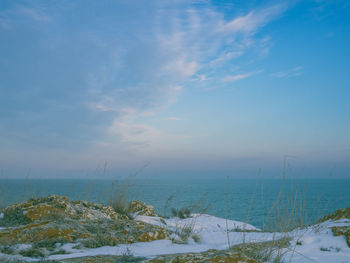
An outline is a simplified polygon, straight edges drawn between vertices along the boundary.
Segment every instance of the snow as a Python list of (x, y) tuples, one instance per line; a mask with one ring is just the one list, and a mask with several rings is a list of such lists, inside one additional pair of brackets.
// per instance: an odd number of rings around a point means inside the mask
[[(206, 231), (211, 232), (219, 232), (226, 231), (226, 219), (220, 218), (213, 216), (205, 214), (192, 214), (191, 218), (187, 218), (183, 219), (175, 218), (165, 219), (166, 225), (162, 223), (159, 217), (140, 216), (136, 216), (135, 220), (140, 221), (147, 223), (164, 227), (169, 226), (167, 227), (176, 228), (193, 225), (195, 233), (196, 232)], [(243, 230), (251, 230), (260, 231), (259, 229), (249, 224), (244, 223), (237, 221), (231, 220), (227, 220), (228, 226), (228, 230), (231, 231), (240, 229)]]
[[(336, 226), (350, 226), (350, 220), (339, 220), (337, 221), (327, 221), (318, 225), (311, 226), (305, 229), (292, 231), (289, 235), (293, 237), (291, 248), (295, 247), (295, 252), (291, 251), (287, 251), (286, 257), (288, 259), (292, 256), (292, 263), (307, 263), (311, 262), (326, 263), (332, 262), (337, 263), (350, 263), (350, 248), (348, 247), (344, 236), (333, 236), (331, 227)], [(301, 245), (296, 245), (297, 241), (301, 243)]]
[[(57, 260), (87, 256), (102, 255), (122, 255), (128, 253), (138, 256), (150, 258), (164, 254), (196, 252), (202, 252), (211, 249), (228, 249), (226, 225), (226, 220), (222, 218), (206, 215), (193, 214), (191, 218), (183, 219), (176, 218), (162, 219), (160, 217), (140, 216), (136, 216), (135, 220), (140, 221), (174, 230), (189, 226), (193, 227), (193, 232), (200, 237), (199, 242), (195, 242), (191, 239), (185, 244), (176, 244), (169, 240), (159, 240), (151, 242), (141, 242), (130, 244), (120, 245), (113, 247), (108, 246), (92, 249), (77, 249), (73, 248), (76, 244), (66, 244), (60, 247), (71, 254), (50, 255), (47, 259)], [(271, 233), (263, 232), (251, 225), (236, 221), (231, 220), (227, 220), (229, 232), (229, 237), (231, 246), (244, 242), (256, 242), (272, 240), (287, 236), (291, 238), (291, 244), (289, 248), (285, 249), (285, 262), (300, 263), (309, 263), (313, 262), (324, 263), (350, 263), (350, 249), (347, 245), (344, 236), (333, 236), (331, 229), (334, 226), (350, 226), (350, 221), (345, 219), (336, 221), (327, 221), (321, 224), (308, 227), (304, 229), (297, 229), (287, 233)], [(237, 229), (253, 230), (253, 232), (238, 232)]]

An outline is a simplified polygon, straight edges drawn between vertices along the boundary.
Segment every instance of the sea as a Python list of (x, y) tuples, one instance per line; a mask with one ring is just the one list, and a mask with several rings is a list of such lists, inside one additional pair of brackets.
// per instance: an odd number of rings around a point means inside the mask
[(249, 223), (261, 228), (267, 228), (282, 218), (298, 221), (303, 224), (310, 224), (314, 223), (323, 216), (341, 208), (350, 207), (350, 179), (336, 179), (332, 178), (322, 179), (241, 179), (226, 178), (216, 179), (122, 179), (118, 180), (100, 179), (0, 179), (0, 205), (4, 206), (14, 203), (24, 201), (31, 197), (42, 197), (54, 194), (67, 196), (72, 200), (83, 200), (107, 204), (114, 198), (126, 200), (139, 200), (154, 206), (159, 215), (171, 216), (174, 211), (188, 208), (194, 213), (205, 213), (220, 217)]

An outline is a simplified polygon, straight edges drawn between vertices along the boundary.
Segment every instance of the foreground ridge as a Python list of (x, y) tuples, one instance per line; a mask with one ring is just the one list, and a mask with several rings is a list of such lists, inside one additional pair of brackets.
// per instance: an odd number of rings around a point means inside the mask
[[(220, 218), (205, 214), (189, 214), (184, 218), (165, 218), (158, 215), (153, 207), (142, 202), (134, 200), (123, 210), (115, 209), (110, 206), (86, 201), (70, 201), (67, 197), (54, 195), (42, 198), (32, 198), (25, 202), (11, 205), (3, 209), (0, 214), (0, 262), (27, 262), (31, 261), (52, 262), (150, 262), (154, 263), (177, 262), (234, 262), (249, 263), (290, 261), (295, 263), (314, 262), (350, 262), (349, 234), (350, 230), (350, 208), (339, 210), (325, 217), (316, 224), (311, 226), (295, 229), (289, 232), (264, 232), (253, 226), (242, 222)], [(231, 247), (228, 248), (227, 236), (229, 236)]]

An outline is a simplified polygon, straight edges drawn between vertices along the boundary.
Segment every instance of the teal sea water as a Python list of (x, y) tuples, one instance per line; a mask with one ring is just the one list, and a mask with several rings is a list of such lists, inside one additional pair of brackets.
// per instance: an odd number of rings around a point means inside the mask
[[(52, 194), (66, 195), (73, 200), (84, 200), (107, 203), (113, 188), (117, 192), (127, 196), (129, 200), (138, 199), (154, 206), (159, 214), (171, 215), (171, 208), (181, 208), (192, 206), (202, 209), (206, 209), (206, 213), (221, 217), (226, 217), (230, 219), (248, 222), (259, 227), (270, 220), (276, 213), (276, 206), (282, 211), (296, 207), (296, 213), (301, 213), (307, 223), (311, 223), (318, 218), (339, 208), (350, 207), (350, 179), (309, 179), (293, 180), (289, 179), (283, 184), (281, 179), (232, 179), (228, 180), (224, 179), (172, 179), (168, 180), (162, 179), (147, 180), (139, 179), (128, 181), (69, 179), (33, 179), (29, 180), (17, 179), (0, 179), (0, 195), (2, 205), (23, 201), (30, 197), (45, 196)], [(276, 200), (283, 200), (282, 205), (278, 205)]]

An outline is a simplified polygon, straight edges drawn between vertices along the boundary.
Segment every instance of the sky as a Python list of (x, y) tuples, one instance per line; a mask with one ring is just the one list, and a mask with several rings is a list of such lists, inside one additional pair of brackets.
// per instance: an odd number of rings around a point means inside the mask
[(100, 171), (107, 167), (109, 175), (128, 175), (142, 169), (144, 174), (151, 177), (255, 177), (260, 169), (261, 175), (267, 177), (280, 175), (285, 161), (293, 174), (308, 177), (329, 177), (350, 178), (350, 2), (346, 0), (262, 1), (152, 0), (92, 0), (57, 1), (1, 0), (0, 5), (0, 162), (1, 176), (14, 177), (75, 178), (100, 176)]

